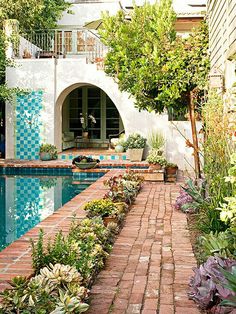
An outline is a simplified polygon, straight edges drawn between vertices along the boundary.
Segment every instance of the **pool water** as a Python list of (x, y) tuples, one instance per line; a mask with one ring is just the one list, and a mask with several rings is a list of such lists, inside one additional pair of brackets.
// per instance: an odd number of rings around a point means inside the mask
[(13, 175), (0, 175), (0, 251), (9, 244), (16, 240), (40, 222), (81, 192), (103, 175), (99, 173), (94, 174), (90, 173), (82, 173), (82, 176), (63, 175), (59, 174), (57, 177), (53, 171), (53, 175)]

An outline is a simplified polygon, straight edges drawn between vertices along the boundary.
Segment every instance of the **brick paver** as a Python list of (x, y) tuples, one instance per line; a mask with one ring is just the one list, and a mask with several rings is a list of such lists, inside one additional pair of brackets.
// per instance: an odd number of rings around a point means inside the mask
[(172, 205), (179, 191), (179, 185), (169, 185), (158, 183), (145, 183), (143, 188), (127, 216), (124, 226), (116, 241), (110, 256), (107, 261), (105, 269), (100, 273), (91, 291), (91, 307), (87, 314), (104, 314), (108, 313), (117, 314), (159, 314), (195, 314), (200, 313), (195, 304), (189, 300), (186, 294), (189, 278), (193, 274), (192, 267), (197, 265), (193, 254), (185, 215), (173, 209)]

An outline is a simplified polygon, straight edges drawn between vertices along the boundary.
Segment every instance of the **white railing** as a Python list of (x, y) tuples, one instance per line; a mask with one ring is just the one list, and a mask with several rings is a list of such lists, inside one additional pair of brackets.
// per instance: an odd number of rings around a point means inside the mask
[(65, 30), (56, 30), (40, 31), (22, 34), (21, 37), (18, 51), (16, 56), (19, 58), (65, 58), (70, 57), (79, 58), (84, 57), (88, 63), (92, 63), (101, 61), (109, 49), (102, 43), (97, 35), (88, 30), (84, 29), (79, 29), (71, 30), (67, 29)]

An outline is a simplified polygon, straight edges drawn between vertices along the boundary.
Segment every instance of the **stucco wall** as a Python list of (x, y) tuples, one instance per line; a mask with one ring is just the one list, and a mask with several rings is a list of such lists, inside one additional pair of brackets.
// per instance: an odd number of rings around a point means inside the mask
[[(121, 116), (124, 126), (127, 135), (134, 132), (138, 132), (145, 136), (150, 132), (156, 129), (162, 131), (166, 138), (166, 154), (169, 161), (176, 162), (182, 170), (193, 169), (189, 166), (193, 164), (192, 150), (185, 147), (185, 139), (180, 133), (191, 140), (190, 122), (177, 122), (177, 129), (168, 119), (166, 114), (160, 115), (144, 111), (140, 112), (135, 108), (133, 99), (126, 93), (119, 91), (118, 86), (113, 79), (107, 77), (103, 71), (97, 69), (95, 64), (86, 64), (83, 60), (71, 59), (47, 59), (29, 60), (16, 60), (17, 66), (14, 68), (7, 68), (7, 77), (8, 85), (12, 87), (16, 86), (30, 89), (35, 91), (39, 90), (43, 90), (43, 98), (42, 121), (43, 125), (42, 132), (42, 140), (46, 142), (54, 144), (61, 150), (62, 128), (62, 105), (66, 97), (74, 88), (89, 84), (94, 85), (102, 89), (112, 100), (116, 106)], [(7, 153), (7, 158), (12, 158), (15, 156), (14, 147), (15, 142), (14, 133), (14, 122), (16, 118), (13, 105), (10, 103), (7, 107), (7, 116), (12, 118), (7, 121)]]

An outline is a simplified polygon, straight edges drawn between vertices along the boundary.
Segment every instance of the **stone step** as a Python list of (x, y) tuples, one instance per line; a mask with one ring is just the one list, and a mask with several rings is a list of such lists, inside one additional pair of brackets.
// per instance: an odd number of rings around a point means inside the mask
[[(93, 154), (91, 155), (89, 154), (85, 156), (90, 157), (94, 159), (98, 159), (101, 161), (107, 161), (105, 160), (114, 161), (126, 161), (127, 159), (127, 158), (126, 154), (115, 154), (115, 153), (110, 155), (104, 154)], [(58, 155), (58, 159), (67, 161), (70, 160), (74, 160), (72, 159), (79, 155), (78, 153), (76, 154), (74, 153), (73, 155), (72, 153), (66, 154), (61, 153), (61, 154)]]

